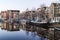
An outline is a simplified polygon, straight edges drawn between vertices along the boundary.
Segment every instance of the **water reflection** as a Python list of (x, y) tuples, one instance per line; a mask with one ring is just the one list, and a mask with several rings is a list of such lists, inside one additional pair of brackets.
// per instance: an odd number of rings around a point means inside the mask
[[(0, 32), (1, 32), (0, 36), (1, 34), (0, 39), (8, 40), (8, 39), (21, 40), (49, 40), (46, 38), (47, 32), (47, 30), (39, 27), (28, 25), (21, 25), (14, 23), (15, 24), (5, 23), (1, 23), (1, 27)], [(5, 31), (3, 31), (4, 29)], [(1, 31), (1, 29), (2, 29), (2, 30)], [(8, 31), (6, 31), (6, 30), (7, 30)], [(15, 32), (14, 33), (14, 31), (15, 31)]]
[(17, 24), (12, 24), (6, 23), (2, 23), (1, 29), (3, 29), (9, 31), (19, 31), (19, 25)]

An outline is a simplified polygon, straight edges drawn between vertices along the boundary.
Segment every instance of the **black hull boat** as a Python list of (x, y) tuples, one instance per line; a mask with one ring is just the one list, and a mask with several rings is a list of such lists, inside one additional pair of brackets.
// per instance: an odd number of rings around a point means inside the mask
[(26, 24), (34, 26), (36, 26), (44, 28), (50, 28), (48, 26), (51, 24), (47, 22), (46, 23), (36, 22), (30, 22)]

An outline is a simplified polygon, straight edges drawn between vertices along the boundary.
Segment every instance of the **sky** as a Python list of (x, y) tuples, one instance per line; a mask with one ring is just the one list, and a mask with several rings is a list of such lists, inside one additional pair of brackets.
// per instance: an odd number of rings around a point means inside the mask
[(0, 0), (0, 11), (9, 10), (18, 10), (23, 11), (27, 9), (28, 7), (31, 11), (32, 8), (36, 8), (40, 7), (40, 5), (44, 4), (48, 6), (53, 2), (57, 2), (59, 0), (55, 1), (57, 0)]

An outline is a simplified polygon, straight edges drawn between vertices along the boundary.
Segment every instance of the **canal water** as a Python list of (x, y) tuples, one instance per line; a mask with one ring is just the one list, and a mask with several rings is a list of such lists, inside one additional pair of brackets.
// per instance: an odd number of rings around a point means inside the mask
[(39, 27), (27, 25), (23, 25), (14, 23), (15, 24), (5, 23), (0, 23), (0, 40), (48, 40), (47, 36), (47, 32), (46, 29), (41, 28)]

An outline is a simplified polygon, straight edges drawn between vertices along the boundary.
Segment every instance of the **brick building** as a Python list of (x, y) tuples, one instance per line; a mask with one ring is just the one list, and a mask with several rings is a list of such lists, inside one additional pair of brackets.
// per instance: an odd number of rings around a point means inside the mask
[(60, 22), (60, 3), (51, 3), (50, 8), (50, 12), (52, 16), (52, 20), (54, 20), (56, 22)]
[(6, 20), (10, 21), (19, 19), (19, 15), (20, 11), (18, 10), (6, 10), (8, 11), (3, 11), (1, 12), (2, 18), (4, 21)]

